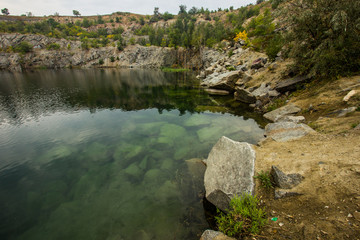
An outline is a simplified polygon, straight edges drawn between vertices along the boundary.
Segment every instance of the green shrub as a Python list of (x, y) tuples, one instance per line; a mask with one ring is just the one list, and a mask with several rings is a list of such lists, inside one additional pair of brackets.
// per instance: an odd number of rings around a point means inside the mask
[(269, 42), (265, 50), (266, 53), (270, 61), (274, 61), (277, 56), (278, 52), (279, 53), (283, 46), (283, 39), (281, 35), (280, 34), (276, 34)]
[(53, 43), (49, 44), (46, 48), (49, 50), (56, 50), (60, 49), (60, 45), (56, 43)]
[(104, 60), (103, 59), (99, 59), (99, 65), (103, 65), (104, 64)]
[(114, 62), (115, 61), (115, 57), (113, 56), (111, 56), (110, 59), (111, 62)]
[(12, 49), (16, 52), (19, 52), (24, 54), (29, 52), (32, 51), (33, 46), (29, 43), (25, 41), (21, 42)]
[(258, 179), (259, 179), (260, 182), (262, 187), (266, 189), (269, 189), (273, 188), (273, 185), (270, 174), (271, 173), (262, 171), (261, 172), (257, 174), (258, 175), (253, 178)]
[(259, 201), (256, 197), (249, 194), (244, 194), (240, 197), (236, 196), (232, 199), (230, 203), (230, 207), (226, 214), (222, 213), (217, 217), (215, 217), (219, 231), (220, 231), (231, 237), (240, 238), (252, 234), (258, 234), (263, 226), (267, 223), (265, 209), (257, 207)]

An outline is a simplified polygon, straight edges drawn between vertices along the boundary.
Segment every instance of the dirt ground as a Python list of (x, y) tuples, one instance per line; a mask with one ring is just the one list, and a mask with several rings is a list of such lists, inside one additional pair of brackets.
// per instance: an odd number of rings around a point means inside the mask
[[(289, 96), (288, 100), (302, 108), (302, 112), (297, 115), (304, 115), (307, 123), (318, 132), (297, 140), (286, 142), (278, 142), (268, 139), (256, 147), (256, 172), (265, 171), (270, 171), (272, 165), (277, 165), (284, 173), (301, 173), (305, 179), (296, 187), (288, 191), (300, 193), (302, 195), (289, 197), (277, 200), (274, 199), (274, 189), (268, 190), (261, 188), (257, 179), (256, 193), (268, 210), (269, 224), (260, 236), (255, 236), (251, 239), (360, 239), (360, 129), (354, 129), (360, 123), (360, 92), (347, 102), (343, 102), (343, 97), (351, 90), (360, 90), (360, 76), (345, 78), (329, 82), (313, 83)], [(339, 118), (335, 111), (354, 106), (359, 110)], [(269, 220), (274, 217), (278, 219), (275, 221)]]

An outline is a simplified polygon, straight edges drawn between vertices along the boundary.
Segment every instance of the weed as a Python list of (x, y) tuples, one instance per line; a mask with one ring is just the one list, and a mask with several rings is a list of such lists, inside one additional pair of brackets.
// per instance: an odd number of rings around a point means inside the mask
[(262, 187), (266, 189), (270, 189), (273, 188), (273, 185), (270, 174), (269, 172), (261, 171), (261, 172), (257, 174), (258, 175), (253, 178), (258, 179), (259, 179), (260, 182)]
[(259, 208), (258, 205), (259, 201), (256, 197), (246, 193), (239, 197), (235, 196), (230, 203), (230, 208), (226, 214), (222, 213), (217, 217), (215, 217), (219, 230), (227, 235), (231, 237), (240, 238), (253, 234), (258, 234), (263, 226), (267, 223), (266, 214), (264, 208)]
[(269, 112), (274, 110), (285, 105), (286, 104), (286, 100), (288, 99), (285, 98), (279, 98), (275, 100), (272, 103), (267, 106), (267, 111)]
[(360, 124), (358, 123), (353, 123), (352, 125), (351, 123), (351, 128), (355, 128)]
[(99, 65), (103, 65), (104, 64), (104, 60), (103, 59), (99, 59)]

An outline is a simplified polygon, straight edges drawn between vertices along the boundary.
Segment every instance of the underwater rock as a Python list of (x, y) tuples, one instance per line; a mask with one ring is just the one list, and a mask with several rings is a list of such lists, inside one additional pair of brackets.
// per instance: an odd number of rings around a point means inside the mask
[(85, 154), (87, 158), (93, 161), (101, 161), (106, 160), (108, 159), (107, 152), (109, 149), (106, 145), (96, 142), (92, 144), (86, 149), (86, 150)]
[(63, 158), (68, 156), (72, 154), (73, 150), (72, 148), (66, 145), (62, 145), (54, 147), (53, 148), (49, 150), (43, 155), (38, 159), (38, 163), (41, 164), (46, 164), (56, 159)]
[(124, 167), (128, 165), (131, 160), (131, 158), (135, 157), (141, 153), (143, 149), (143, 147), (139, 145), (133, 145), (128, 143), (124, 143), (122, 142), (115, 150), (113, 156), (113, 157), (117, 163)]
[(141, 177), (143, 173), (143, 170), (139, 168), (137, 164), (135, 163), (134, 163), (130, 165), (125, 169), (125, 173), (126, 173), (131, 176), (137, 178)]
[(197, 126), (206, 125), (211, 123), (211, 119), (206, 115), (202, 114), (192, 114), (186, 121), (185, 119), (184, 125), (187, 126)]
[(160, 136), (158, 139), (158, 143), (162, 143), (172, 145), (174, 145), (176, 141), (177, 140), (181, 141), (179, 140), (185, 135), (186, 135), (186, 129), (178, 125), (172, 124), (167, 124), (163, 126), (162, 125), (160, 132)]

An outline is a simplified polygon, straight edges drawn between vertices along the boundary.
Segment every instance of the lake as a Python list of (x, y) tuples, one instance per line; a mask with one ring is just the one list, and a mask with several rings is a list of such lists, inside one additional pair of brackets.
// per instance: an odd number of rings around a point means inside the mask
[(255, 143), (263, 136), (262, 119), (245, 106), (233, 101), (231, 97), (211, 97), (199, 87), (199, 81), (190, 73), (166, 73), (156, 70), (113, 69), (101, 70), (69, 70), (45, 70), (21, 73), (0, 72), (0, 239), (47, 239), (105, 239), (109, 240), (132, 239), (198, 239), (203, 230), (209, 227), (205, 217), (202, 200), (204, 192), (202, 176), (205, 168), (199, 159), (205, 159), (214, 144), (223, 135), (237, 141)]

